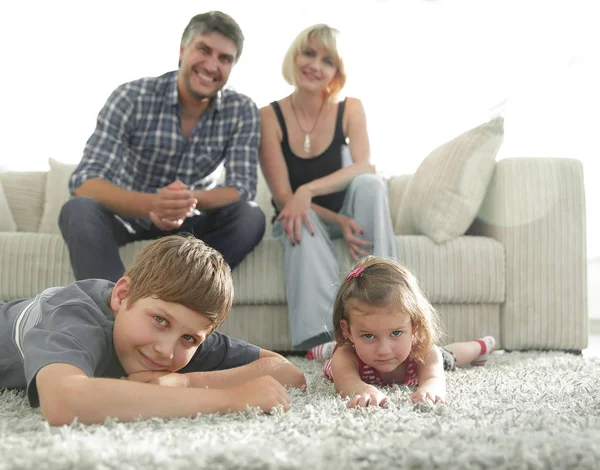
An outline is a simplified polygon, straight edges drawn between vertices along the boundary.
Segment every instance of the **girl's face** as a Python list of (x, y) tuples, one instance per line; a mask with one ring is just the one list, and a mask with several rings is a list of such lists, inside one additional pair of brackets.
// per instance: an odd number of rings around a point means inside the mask
[(297, 87), (309, 91), (324, 91), (329, 85), (336, 75), (338, 70), (334, 60), (325, 50), (317, 46), (312, 40), (307, 45), (296, 57), (295, 63), (296, 67), (295, 73), (296, 77)]
[(380, 307), (369, 305), (351, 298), (346, 304), (346, 308), (350, 321), (341, 320), (341, 325), (344, 335), (353, 343), (358, 357), (366, 364), (382, 372), (391, 372), (406, 361), (411, 351), (413, 336), (413, 330), (410, 317), (395, 305)]

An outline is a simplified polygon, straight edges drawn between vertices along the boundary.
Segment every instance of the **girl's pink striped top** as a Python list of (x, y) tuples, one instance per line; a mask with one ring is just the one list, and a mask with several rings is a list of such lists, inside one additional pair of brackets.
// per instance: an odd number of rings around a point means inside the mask
[[(390, 383), (386, 381), (376, 369), (365, 364), (357, 355), (359, 366), (360, 379), (369, 384), (379, 386), (388, 386), (397, 382)], [(418, 386), (417, 364), (415, 360), (408, 358), (406, 364), (406, 371), (404, 384), (408, 386)], [(329, 380), (333, 381), (332, 369), (331, 364), (332, 359), (330, 358), (325, 363), (322, 369), (324, 374)], [(337, 344), (333, 351), (332, 358), (337, 348)]]

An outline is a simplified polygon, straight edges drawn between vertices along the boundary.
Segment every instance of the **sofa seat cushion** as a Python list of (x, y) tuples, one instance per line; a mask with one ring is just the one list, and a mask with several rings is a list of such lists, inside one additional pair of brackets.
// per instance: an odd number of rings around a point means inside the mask
[[(398, 236), (399, 260), (417, 275), (425, 292), (433, 303), (500, 303), (504, 301), (504, 254), (502, 244), (486, 237), (463, 236), (439, 246), (426, 236)], [(68, 252), (60, 235), (35, 233), (0, 233), (1, 278), (11, 279), (9, 283), (3, 283), (0, 298), (5, 301), (25, 297), (32, 297), (51, 285), (65, 285), (73, 281)], [(283, 248), (277, 239), (265, 239), (247, 257), (233, 273), (235, 290), (234, 305), (286, 304)], [(342, 239), (334, 241), (340, 261), (340, 283), (353, 263)], [(125, 265), (129, 266), (136, 255), (148, 241), (139, 241), (124, 246), (119, 250)]]
[(502, 303), (505, 299), (505, 257), (503, 245), (492, 238), (476, 236), (461, 236), (442, 244), (436, 244), (430, 237), (422, 236), (397, 236), (398, 242), (399, 261), (409, 268), (417, 276), (424, 291), (432, 303)]
[[(284, 256), (283, 248), (277, 239), (265, 238), (244, 260), (232, 273), (235, 291), (234, 298), (234, 304), (286, 304), (285, 284), (283, 272)], [(148, 241), (139, 241), (124, 246), (119, 251), (126, 266), (131, 264), (135, 256)]]
[[(505, 298), (504, 250), (500, 243), (490, 238), (471, 236), (462, 236), (439, 246), (427, 236), (397, 236), (399, 261), (404, 264), (418, 276), (422, 287), (432, 303), (503, 303)], [(235, 290), (234, 305), (286, 304), (283, 248), (278, 240), (265, 238), (233, 272)], [(354, 263), (350, 256), (343, 240), (339, 239), (334, 242), (338, 256), (340, 268), (340, 284)], [(137, 242), (121, 248), (121, 253), (127, 266), (145, 242)]]

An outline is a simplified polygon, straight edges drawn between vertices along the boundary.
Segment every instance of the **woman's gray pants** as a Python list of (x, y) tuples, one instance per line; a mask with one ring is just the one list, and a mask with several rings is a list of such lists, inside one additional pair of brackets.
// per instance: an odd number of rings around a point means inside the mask
[[(314, 230), (314, 237), (303, 223), (300, 242), (293, 246), (283, 228), (281, 220), (274, 223), (272, 235), (282, 242), (285, 252), (284, 260), (286, 293), (293, 349), (305, 350), (332, 339), (332, 328), (333, 302), (341, 280), (349, 271), (353, 263), (348, 250), (344, 250), (346, 259), (340, 263), (332, 240), (343, 236), (338, 226), (325, 224), (312, 209), (309, 213), (309, 218)], [(349, 186), (340, 213), (354, 219), (364, 231), (363, 238), (373, 243), (373, 247), (365, 247), (374, 255), (387, 258), (397, 259), (397, 247), (390, 216), (387, 186), (380, 176), (372, 174), (364, 174), (356, 177)]]

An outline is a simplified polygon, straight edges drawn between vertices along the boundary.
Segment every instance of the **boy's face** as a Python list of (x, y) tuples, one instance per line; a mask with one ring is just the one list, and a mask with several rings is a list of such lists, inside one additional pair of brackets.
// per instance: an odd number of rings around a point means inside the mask
[(117, 356), (127, 375), (143, 371), (163, 371), (176, 372), (188, 364), (199, 346), (212, 331), (212, 322), (202, 315), (180, 304), (167, 302), (151, 297), (142, 298), (129, 307), (126, 300), (131, 279), (124, 277), (119, 280), (115, 286), (111, 298), (111, 307), (115, 315), (113, 339)]

